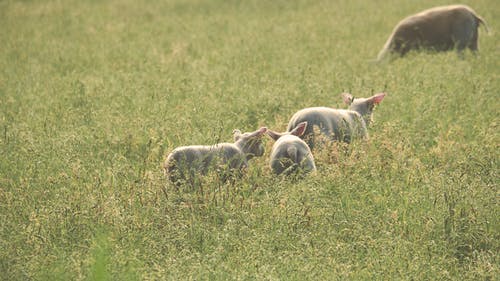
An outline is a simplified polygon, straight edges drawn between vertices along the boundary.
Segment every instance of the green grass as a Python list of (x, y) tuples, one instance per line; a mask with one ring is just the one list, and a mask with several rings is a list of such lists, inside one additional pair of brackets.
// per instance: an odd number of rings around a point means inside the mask
[[(436, 1), (199, 1), (0, 1), (0, 280), (132, 280), (227, 279), (339, 280), (497, 280), (499, 275), (499, 133), (500, 53), (498, 36), (500, 7), (496, 1), (473, 1), (472, 6), (489, 24), (491, 35), (480, 30), (480, 56), (459, 60), (455, 53), (417, 54), (384, 65), (371, 64), (396, 23), (406, 15), (436, 5)], [(203, 189), (175, 191), (165, 180), (161, 167), (166, 155), (176, 146), (230, 141), (233, 128), (250, 131), (264, 125), (275, 130), (285, 130), (289, 118), (296, 110), (310, 106), (344, 107), (339, 94), (346, 90), (359, 97), (386, 90), (388, 95), (375, 112), (370, 141), (355, 143), (347, 148), (335, 145), (315, 153), (318, 175), (299, 181), (276, 179), (267, 164), (272, 141), (267, 140), (265, 157), (252, 160), (247, 176), (233, 185), (221, 184), (211, 177), (204, 179)]]

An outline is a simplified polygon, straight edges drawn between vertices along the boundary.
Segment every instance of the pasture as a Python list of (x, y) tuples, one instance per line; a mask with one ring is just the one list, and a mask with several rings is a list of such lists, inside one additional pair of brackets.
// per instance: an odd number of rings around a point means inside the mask
[[(444, 2), (440, 1), (289, 0), (263, 1), (182, 0), (152, 1), (111, 0), (101, 1), (6, 1), (0, 3), (0, 280), (448, 280), (499, 280), (499, 261), (500, 75), (499, 6), (496, 0), (479, 0), (468, 3), (489, 24), (490, 34), (479, 28), (480, 51), (477, 57), (466, 51), (464, 60), (453, 53), (410, 53), (408, 57), (383, 64), (372, 63), (399, 19)], [(167, 154), (176, 146), (231, 141), (233, 128), (251, 132), (263, 126), (282, 132), (295, 111), (312, 106), (346, 107), (339, 95), (347, 91), (360, 98), (384, 91), (388, 94), (375, 111), (369, 140), (346, 146), (337, 143), (314, 152), (318, 173), (299, 181), (273, 177), (267, 162), (273, 141), (267, 137), (265, 156), (251, 160), (247, 175), (235, 184), (223, 183), (211, 175), (203, 179), (200, 188), (175, 190), (166, 181), (161, 168)]]

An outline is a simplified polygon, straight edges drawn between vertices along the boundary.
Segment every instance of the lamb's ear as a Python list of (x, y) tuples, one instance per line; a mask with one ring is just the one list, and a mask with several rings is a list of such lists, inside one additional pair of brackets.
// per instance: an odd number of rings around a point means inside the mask
[(236, 129), (234, 130), (233, 131), (233, 135), (234, 141), (238, 141), (240, 139), (241, 135), (241, 131), (237, 129)]
[(251, 138), (256, 137), (261, 137), (265, 132), (266, 134), (267, 129), (266, 127), (262, 127), (256, 131), (252, 133), (247, 137)]
[(347, 93), (342, 93), (341, 95), (343, 99), (343, 100), (347, 105), (351, 105), (352, 101), (353, 103), (354, 98), (351, 94)]
[(283, 134), (270, 130), (268, 130), (267, 129), (266, 134), (274, 140), (275, 140), (275, 141), (279, 139)]
[(384, 98), (386, 94), (387, 93), (379, 93), (375, 95), (370, 98), (372, 102), (372, 103), (377, 104), (379, 104)]
[(301, 122), (303, 123), (299, 123), (290, 133), (291, 134), (299, 137), (303, 135), (305, 131), (307, 126), (307, 122)]

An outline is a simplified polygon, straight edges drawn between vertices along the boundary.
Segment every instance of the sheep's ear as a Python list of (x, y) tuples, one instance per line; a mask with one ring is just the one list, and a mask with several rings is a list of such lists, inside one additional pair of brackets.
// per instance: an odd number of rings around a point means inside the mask
[(379, 104), (384, 98), (386, 94), (387, 93), (379, 93), (375, 95), (370, 98), (372, 102), (372, 103), (377, 104)]
[(262, 127), (258, 130), (258, 134), (261, 135), (262, 135), (267, 132), (268, 128), (267, 130), (267, 127)]
[(233, 131), (233, 135), (234, 141), (236, 141), (240, 139), (241, 135), (241, 131), (237, 129), (236, 129), (234, 130)]
[(274, 140), (275, 140), (275, 141), (279, 139), (283, 134), (279, 133), (276, 132), (271, 130), (267, 130), (266, 133), (266, 134)]
[(351, 105), (352, 101), (353, 103), (354, 98), (351, 94), (347, 93), (342, 93), (341, 95), (343, 99), (343, 100), (347, 105)]
[(265, 132), (266, 134), (267, 129), (266, 127), (262, 127), (256, 131), (252, 133), (247, 137), (251, 138), (256, 137), (261, 137)]
[(301, 122), (303, 123), (299, 123), (290, 133), (291, 134), (299, 137), (303, 135), (307, 126), (307, 122)]

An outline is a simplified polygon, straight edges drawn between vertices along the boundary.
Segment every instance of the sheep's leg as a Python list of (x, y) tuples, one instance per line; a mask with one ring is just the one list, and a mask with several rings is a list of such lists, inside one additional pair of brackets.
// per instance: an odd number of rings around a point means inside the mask
[[(299, 164), (295, 163), (289, 163), (289, 165), (282, 173), (287, 176), (288, 176), (296, 172), (299, 168)], [(288, 158), (287, 160), (289, 160)]]
[(465, 22), (452, 28), (452, 39), (453, 41), (459, 57), (462, 58), (464, 57), (464, 52), (467, 47), (468, 47), (474, 36), (474, 26), (468, 22)]
[(311, 130), (303, 134), (302, 138), (307, 144), (310, 147), (311, 151), (314, 147), (315, 142), (314, 131)]
[(469, 43), (468, 47), (472, 52), (475, 56), (477, 54), (478, 50), (478, 32), (477, 27), (476, 29), (473, 33), (473, 35), (471, 41)]

